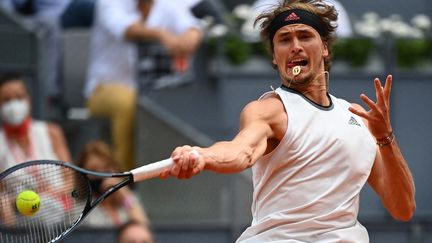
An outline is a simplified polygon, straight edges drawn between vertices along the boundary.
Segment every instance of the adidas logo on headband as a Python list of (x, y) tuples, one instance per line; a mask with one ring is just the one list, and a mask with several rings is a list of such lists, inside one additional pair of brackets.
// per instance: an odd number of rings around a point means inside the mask
[(289, 16), (286, 17), (285, 21), (289, 21), (300, 20), (300, 16), (299, 18), (296, 13), (292, 12)]

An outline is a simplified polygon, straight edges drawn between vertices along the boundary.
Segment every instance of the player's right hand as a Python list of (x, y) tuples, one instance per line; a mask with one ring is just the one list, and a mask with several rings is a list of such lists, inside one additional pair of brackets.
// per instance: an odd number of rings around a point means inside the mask
[(174, 166), (171, 169), (163, 171), (160, 175), (161, 178), (166, 178), (169, 176), (177, 177), (179, 179), (188, 179), (204, 170), (205, 164), (201, 151), (203, 150), (198, 147), (193, 147), (186, 145), (181, 147), (177, 147), (173, 152), (171, 156), (174, 162)]

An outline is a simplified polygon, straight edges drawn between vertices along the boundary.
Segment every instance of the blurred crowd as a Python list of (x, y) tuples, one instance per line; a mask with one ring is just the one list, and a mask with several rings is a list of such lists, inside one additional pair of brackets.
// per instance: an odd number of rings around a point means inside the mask
[[(0, 172), (23, 162), (43, 159), (48, 160), (58, 160), (73, 163), (85, 169), (100, 172), (121, 172), (120, 164), (114, 157), (108, 144), (102, 141), (89, 141), (78, 154), (77, 160), (73, 161), (63, 132), (60, 126), (54, 123), (36, 119), (31, 116), (31, 109), (30, 94), (21, 76), (14, 74), (2, 74), (0, 78), (0, 111), (2, 126), (0, 130)], [(118, 227), (131, 221), (149, 228), (149, 220), (142, 204), (132, 189), (127, 187), (119, 190), (114, 195), (103, 201), (85, 221), (85, 225), (92, 227), (104, 227), (109, 228)], [(95, 200), (101, 193), (120, 181), (113, 178), (104, 179), (100, 178), (89, 178)]]
[[(0, 172), (20, 163), (39, 159), (63, 161), (73, 163), (85, 169), (100, 172), (122, 172), (138, 166), (134, 163), (134, 138), (136, 103), (139, 84), (136, 69), (138, 62), (138, 43), (143, 42), (157, 43), (163, 48), (172, 68), (170, 74), (178, 78), (164, 81), (157, 86), (164, 87), (178, 85), (185, 81), (183, 77), (191, 78), (193, 58), (202, 41), (205, 31), (200, 19), (212, 15), (216, 22), (223, 23), (222, 5), (217, 6), (214, 1), (200, 0), (179, 1), (157, 0), (6, 0), (0, 2), (1, 11), (16, 19), (26, 28), (45, 35), (41, 50), (46, 57), (41, 67), (46, 74), (42, 84), (47, 96), (45, 104), (50, 109), (61, 107), (62, 90), (61, 69), (62, 60), (61, 37), (63, 32), (75, 28), (85, 28), (91, 31), (88, 66), (85, 81), (80, 80), (84, 85), (81, 95), (85, 98), (87, 108), (92, 117), (102, 117), (110, 121), (110, 138), (103, 142), (100, 137), (91, 138), (77, 151), (71, 151), (68, 145), (68, 140), (59, 120), (39, 119), (34, 116), (33, 101), (35, 97), (41, 99), (31, 88), (32, 76), (13, 70), (1, 70), (0, 77)], [(121, 189), (105, 200), (85, 220), (85, 227), (108, 228), (119, 228), (117, 242), (154, 242), (150, 226), (150, 221), (143, 204), (133, 188), (126, 187)], [(89, 178), (95, 200), (104, 191), (119, 181), (115, 179)]]

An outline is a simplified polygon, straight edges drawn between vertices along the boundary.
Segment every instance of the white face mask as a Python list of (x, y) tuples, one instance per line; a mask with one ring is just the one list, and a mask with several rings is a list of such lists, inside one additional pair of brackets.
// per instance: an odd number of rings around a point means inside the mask
[(27, 101), (25, 100), (14, 99), (3, 104), (1, 108), (1, 117), (4, 122), (10, 125), (15, 126), (22, 124), (22, 123), (29, 113), (29, 105)]

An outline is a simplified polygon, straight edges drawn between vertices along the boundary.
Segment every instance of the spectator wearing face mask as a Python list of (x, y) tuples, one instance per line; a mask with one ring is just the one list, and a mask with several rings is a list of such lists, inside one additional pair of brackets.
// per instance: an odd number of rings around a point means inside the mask
[(62, 130), (58, 125), (48, 122), (41, 121), (33, 119), (31, 115), (31, 99), (23, 79), (20, 75), (14, 74), (2, 74), (0, 77), (0, 115), (1, 119), (0, 138), (0, 172), (12, 166), (26, 161), (42, 159), (61, 160), (66, 162), (71, 161), (70, 153)]

